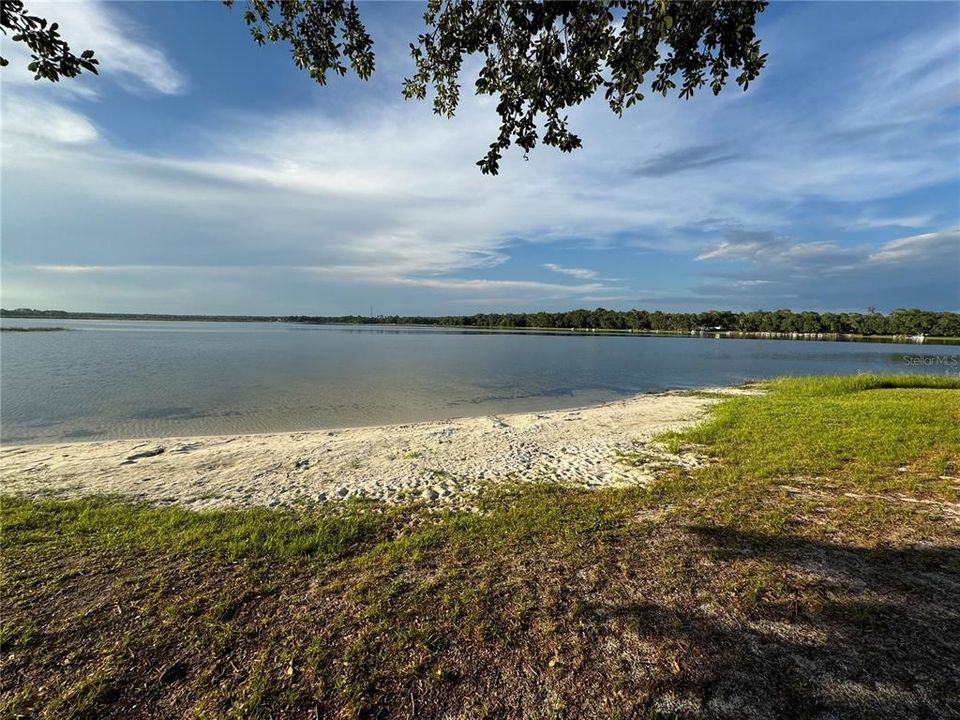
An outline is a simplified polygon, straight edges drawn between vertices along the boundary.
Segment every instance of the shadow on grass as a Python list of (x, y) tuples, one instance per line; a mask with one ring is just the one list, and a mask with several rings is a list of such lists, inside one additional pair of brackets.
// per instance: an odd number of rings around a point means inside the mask
[[(618, 637), (623, 655), (630, 655), (628, 638), (634, 636), (655, 647), (673, 669), (653, 681), (647, 713), (668, 717), (866, 718), (960, 718), (960, 547), (862, 548), (792, 536), (770, 536), (722, 527), (694, 527), (693, 536), (712, 564), (725, 568), (728, 578), (703, 580), (721, 594), (725, 588), (739, 599), (731, 613), (717, 612), (715, 608), (640, 601), (586, 604), (581, 615), (601, 635)], [(751, 573), (758, 567), (775, 567), (779, 578), (764, 576), (751, 600)]]
[[(960, 716), (960, 547), (950, 526), (914, 525), (914, 537), (937, 537), (925, 544), (857, 545), (856, 524), (834, 531), (811, 525), (823, 538), (692, 522), (686, 511), (649, 517), (642, 492), (567, 493), (552, 489), (505, 498), (486, 515), (461, 514), (405, 526), (403, 513), (199, 513), (94, 502), (5, 502), (4, 552), (0, 560), (0, 717), (83, 718), (269, 717), (274, 718), (804, 718), (947, 718)], [(891, 524), (887, 539), (903, 538), (907, 525)]]
[[(37, 680), (21, 705), (44, 717), (210, 717), (555, 718), (950, 718), (960, 712), (960, 547), (864, 548), (833, 542), (699, 525), (652, 549), (658, 534), (632, 536), (570, 556), (525, 554), (509, 566), (438, 567), (436, 557), (386, 570), (387, 575), (371, 577), (364, 593), (347, 593), (350, 584), (320, 584), (313, 568), (271, 564), (258, 570), (225, 562), (195, 566), (189, 556), (112, 556), (80, 563), (68, 579), (15, 598), (14, 630), (21, 633), (27, 616), (37, 623), (33, 636), (22, 642), (6, 639), (3, 693), (8, 700), (26, 689), (17, 672)], [(664, 580), (653, 567), (661, 551), (685, 568), (678, 580)], [(461, 603), (483, 590), (477, 616), (454, 616), (444, 596)], [(61, 678), (60, 700), (52, 704), (35, 688)], [(64, 566), (64, 557), (50, 550), (51, 569)]]

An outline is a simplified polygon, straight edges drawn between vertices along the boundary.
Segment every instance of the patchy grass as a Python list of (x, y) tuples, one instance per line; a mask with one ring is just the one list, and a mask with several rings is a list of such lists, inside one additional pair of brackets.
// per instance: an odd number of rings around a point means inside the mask
[(705, 425), (665, 439), (677, 448), (695, 444), (715, 459), (708, 467), (671, 473), (647, 489), (574, 490), (552, 485), (503, 488), (479, 498), (479, 512), (426, 512), (416, 504), (394, 509), (360, 502), (288, 509), (203, 512), (125, 504), (108, 498), (69, 501), (4, 499), (2, 509), (0, 716), (9, 717), (613, 718), (654, 717), (947, 717), (960, 711), (958, 682), (960, 595), (960, 533), (955, 515), (960, 438), (960, 383), (932, 377), (860, 377), (774, 381), (763, 396), (724, 398)]

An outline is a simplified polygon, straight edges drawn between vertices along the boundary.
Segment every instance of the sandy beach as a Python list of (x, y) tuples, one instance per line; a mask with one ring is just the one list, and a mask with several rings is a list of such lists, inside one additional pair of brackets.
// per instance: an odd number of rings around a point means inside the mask
[[(416, 500), (445, 505), (469, 504), (469, 496), (490, 483), (546, 480), (588, 487), (646, 484), (668, 465), (694, 466), (701, 461), (694, 454), (671, 455), (650, 440), (657, 434), (698, 422), (716, 399), (682, 392), (665, 392), (579, 409), (459, 419), (388, 426), (251, 435), (187, 437), (13, 446), (3, 448), (0, 457), (4, 492), (34, 496), (71, 497), (104, 493), (157, 504), (180, 504), (194, 508), (292, 505), (296, 503), (364, 497), (390, 502)], [(632, 462), (623, 461), (623, 453), (631, 453)]]

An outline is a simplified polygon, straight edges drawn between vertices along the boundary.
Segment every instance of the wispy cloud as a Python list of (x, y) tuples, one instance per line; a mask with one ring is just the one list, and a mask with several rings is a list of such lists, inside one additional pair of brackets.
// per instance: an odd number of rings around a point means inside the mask
[(660, 154), (644, 161), (632, 171), (635, 176), (659, 178), (690, 170), (704, 168), (733, 161), (742, 156), (740, 153), (732, 151), (727, 145), (719, 144), (702, 145), (683, 148)]
[[(755, 232), (741, 231), (733, 234), (716, 246), (701, 253), (696, 259), (700, 261), (720, 260), (745, 262), (752, 265), (789, 267), (798, 272), (829, 264), (829, 271), (855, 270), (869, 263), (906, 263), (919, 264), (941, 259), (952, 259), (960, 268), (960, 230), (949, 229), (943, 231), (904, 237), (885, 242), (875, 249), (868, 246), (841, 246), (834, 241), (796, 242), (769, 232)], [(760, 280), (750, 280), (754, 283), (764, 282)]]
[[(830, 83), (805, 74), (810, 38), (789, 26), (799, 59), (791, 66), (772, 44), (770, 78), (789, 77), (788, 90), (763, 79), (746, 94), (701, 95), (686, 104), (653, 96), (619, 120), (600, 102), (589, 102), (570, 113), (586, 147), (570, 156), (542, 147), (526, 161), (511, 152), (497, 178), (481, 176), (474, 164), (496, 132), (496, 112), (489, 102), (468, 95), (452, 122), (433, 117), (428, 106), (384, 100), (344, 119), (356, 96), (324, 87), (321, 104), (271, 105), (268, 110), (216, 108), (218, 123), (186, 112), (174, 135), (187, 139), (156, 152), (111, 132), (112, 121), (75, 92), (111, 79), (159, 104), (188, 89), (186, 79), (151, 28), (132, 25), (121, 6), (81, 3), (53, 6), (72, 45), (96, 49), (105, 75), (48, 88), (3, 71), (4, 295), (21, 304), (55, 298), (125, 292), (133, 308), (148, 277), (185, 311), (212, 297), (211, 283), (241, 311), (254, 310), (247, 302), (328, 303), (330, 312), (350, 311), (354, 293), (423, 308), (436, 301), (541, 304), (599, 300), (632, 302), (638, 295), (621, 287), (676, 286), (646, 299), (680, 298), (705, 277), (721, 277), (728, 291), (760, 300), (776, 292), (809, 299), (822, 272), (847, 273), (852, 266), (929, 269), (933, 276), (955, 268), (942, 232), (889, 241), (891, 227), (918, 233), (955, 224), (951, 211), (893, 203), (958, 181), (956, 120), (958, 40), (945, 28), (904, 29), (901, 38), (840, 67)], [(597, 250), (588, 259), (569, 251), (572, 237)], [(803, 90), (822, 103), (792, 102)], [(543, 269), (568, 277), (542, 283)]]
[[(37, 138), (54, 143), (77, 144), (93, 143), (98, 137), (98, 131), (88, 117), (61, 104), (44, 100), (38, 97), (22, 97), (13, 102), (4, 102), (2, 120), (4, 133), (15, 135), (31, 135)], [(38, 122), (38, 118), (43, 118), (43, 122)]]
[(592, 270), (584, 268), (566, 267), (553, 263), (546, 263), (541, 266), (553, 272), (566, 275), (577, 278), (588, 279), (597, 277), (598, 273)]
[(954, 268), (957, 272), (958, 286), (960, 286), (960, 229), (955, 228), (939, 232), (929, 233), (901, 238), (884, 243), (878, 250), (867, 255), (866, 261), (870, 263), (930, 263), (943, 260), (949, 264), (952, 260)]
[(712, 275), (725, 280), (701, 285), (695, 289), (700, 294), (733, 300), (736, 305), (742, 297), (783, 301), (789, 299), (800, 300), (804, 306), (824, 309), (837, 308), (837, 298), (864, 297), (859, 306), (922, 306), (956, 311), (960, 305), (960, 230), (954, 228), (936, 232), (898, 238), (874, 247), (863, 245), (845, 247), (831, 241), (797, 242), (770, 234), (757, 233), (731, 238), (718, 247), (699, 256), (701, 260), (734, 264), (734, 269), (715, 270)]
[[(78, 0), (71, 2), (31, 2), (29, 10), (59, 23), (64, 38), (76, 52), (93, 48), (100, 63), (99, 71), (102, 77), (114, 80), (132, 90), (147, 90), (164, 94), (178, 94), (184, 92), (187, 86), (186, 78), (170, 61), (165, 52), (148, 39), (149, 30), (139, 26), (122, 14), (114, 11), (109, 3)], [(4, 54), (10, 61), (10, 65), (2, 70), (4, 84), (36, 84), (26, 66), (31, 60), (22, 43), (15, 43), (5, 36), (3, 40)], [(96, 79), (87, 78), (63, 83), (64, 93), (92, 96), (97, 94)]]
[(738, 231), (728, 235), (727, 239), (715, 244), (698, 254), (695, 259), (699, 261), (712, 260), (752, 260), (761, 255), (779, 251), (786, 243), (785, 239), (779, 237), (770, 231)]
[(854, 220), (841, 223), (843, 228), (858, 230), (870, 230), (882, 228), (924, 228), (934, 224), (935, 220), (934, 216), (927, 214), (897, 215), (883, 215), (868, 211)]

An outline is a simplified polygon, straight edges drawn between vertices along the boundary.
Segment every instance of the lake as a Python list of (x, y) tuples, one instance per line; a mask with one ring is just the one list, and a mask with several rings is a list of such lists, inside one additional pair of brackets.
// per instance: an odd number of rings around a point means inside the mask
[(14, 443), (185, 435), (250, 433), (410, 422), (464, 416), (553, 409), (597, 403), (649, 391), (734, 384), (751, 379), (787, 375), (871, 372), (960, 372), (960, 348), (936, 345), (620, 335), (518, 333), (389, 326), (328, 326), (275, 323), (3, 320), (4, 326), (51, 326), (72, 328), (65, 332), (4, 332), (0, 346), (0, 441)]

